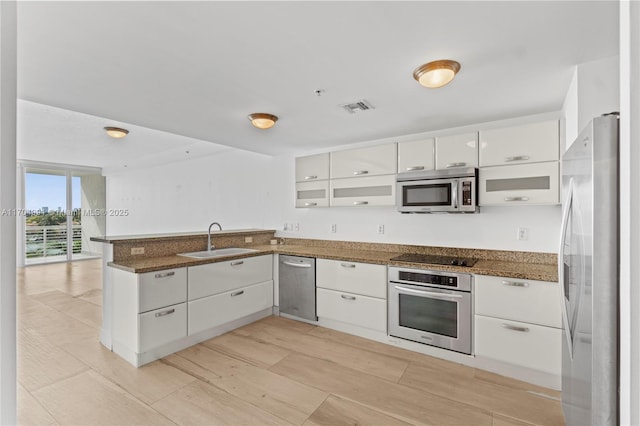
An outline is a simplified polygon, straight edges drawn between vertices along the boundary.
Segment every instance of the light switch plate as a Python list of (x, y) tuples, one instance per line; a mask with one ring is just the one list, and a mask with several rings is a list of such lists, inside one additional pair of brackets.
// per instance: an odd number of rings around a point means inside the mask
[(251, 243), (253, 242), (253, 238), (250, 236), (248, 236), (244, 238), (245, 243)]
[(141, 255), (145, 253), (145, 248), (143, 247), (137, 247), (135, 248), (131, 248), (131, 255)]

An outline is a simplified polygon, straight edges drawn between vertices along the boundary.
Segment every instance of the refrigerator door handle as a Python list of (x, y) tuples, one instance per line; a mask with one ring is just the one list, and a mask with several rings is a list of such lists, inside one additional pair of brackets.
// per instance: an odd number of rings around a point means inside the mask
[(564, 251), (567, 226), (572, 207), (573, 197), (573, 179), (570, 179), (568, 187), (568, 192), (565, 200), (561, 226), (560, 243), (558, 255), (558, 281), (560, 288), (561, 306), (563, 323), (565, 330), (565, 334), (570, 358), (573, 359), (573, 342), (566, 304), (565, 302), (566, 296), (564, 282), (565, 278), (564, 273)]

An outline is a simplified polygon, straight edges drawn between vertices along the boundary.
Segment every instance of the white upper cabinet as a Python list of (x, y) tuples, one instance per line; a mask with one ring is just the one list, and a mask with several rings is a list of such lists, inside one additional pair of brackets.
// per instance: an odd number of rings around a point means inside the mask
[(329, 153), (319, 154), (295, 158), (295, 168), (296, 182), (305, 182), (319, 180), (325, 180), (329, 179)]
[(479, 206), (493, 205), (544, 204), (559, 204), (559, 162), (551, 161), (542, 163), (480, 168), (479, 177)]
[(342, 151), (332, 152), (330, 159), (331, 168), (330, 175), (332, 179), (339, 178), (348, 178), (392, 174), (396, 174), (397, 158), (397, 144), (390, 144)]
[(296, 195), (295, 206), (298, 208), (329, 207), (329, 180), (322, 180), (320, 181), (298, 182), (296, 184)]
[(559, 160), (559, 124), (558, 120), (542, 122), (505, 128), (487, 130), (479, 132), (480, 147), (479, 158), (479, 167), (524, 163), (555, 161)]
[(428, 138), (423, 140), (403, 142), (398, 143), (398, 174), (402, 173), (418, 171), (428, 171), (434, 169), (434, 148), (435, 140), (432, 138)]
[(439, 137), (435, 139), (435, 169), (440, 170), (458, 168), (478, 167), (478, 132), (472, 132), (463, 134)]

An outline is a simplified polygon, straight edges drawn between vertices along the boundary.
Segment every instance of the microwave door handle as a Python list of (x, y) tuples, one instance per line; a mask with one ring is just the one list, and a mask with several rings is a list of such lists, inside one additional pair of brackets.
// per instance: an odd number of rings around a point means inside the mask
[(399, 286), (394, 286), (395, 289), (403, 293), (412, 294), (423, 297), (435, 298), (444, 299), (460, 299), (464, 296), (457, 294), (451, 294), (435, 292), (419, 290), (412, 289)]
[(565, 200), (561, 226), (560, 245), (558, 255), (558, 283), (560, 287), (561, 306), (562, 316), (570, 359), (573, 359), (573, 349), (571, 332), (567, 309), (565, 301), (566, 298), (564, 282), (566, 278), (564, 275), (564, 248), (566, 240), (566, 233), (569, 217), (572, 209), (573, 197), (573, 179), (571, 179), (568, 186), (568, 192)]
[(460, 182), (456, 180), (452, 184), (452, 201), (453, 207), (454, 209), (458, 209), (458, 187), (460, 183)]

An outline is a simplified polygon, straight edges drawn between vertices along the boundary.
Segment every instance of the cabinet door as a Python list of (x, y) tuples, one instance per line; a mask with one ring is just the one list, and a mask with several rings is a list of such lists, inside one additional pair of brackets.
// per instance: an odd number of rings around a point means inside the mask
[(186, 303), (179, 304), (148, 312), (138, 315), (139, 327), (139, 346), (137, 352), (140, 353), (187, 336), (187, 307)]
[(476, 315), (475, 320), (475, 355), (489, 358), (557, 375), (561, 374), (561, 329), (554, 328)]
[(396, 174), (397, 156), (397, 144), (382, 145), (364, 148), (333, 152), (331, 153), (330, 160), (331, 166), (330, 175), (332, 179), (339, 178), (345, 178), (361, 176)]
[(273, 267), (272, 255), (259, 256), (227, 261), (210, 264), (200, 265), (188, 268), (188, 300), (192, 300), (220, 293), (273, 279), (272, 271)]
[(320, 181), (300, 182), (296, 183), (296, 208), (302, 208), (327, 207), (329, 206), (329, 181), (327, 180)]
[(445, 169), (478, 167), (478, 136), (477, 132), (463, 134), (439, 137), (436, 138), (435, 145), (435, 149), (436, 169), (441, 170)]
[(317, 288), (317, 314), (319, 318), (324, 318), (347, 323), (383, 332), (387, 332), (387, 305), (386, 300), (348, 293)]
[(330, 200), (331, 206), (388, 206), (395, 205), (396, 175), (387, 175), (385, 176), (376, 176), (356, 178), (334, 179), (330, 180)]
[(479, 206), (496, 205), (541, 204), (559, 204), (559, 162), (553, 162), (482, 168), (479, 172)]
[(475, 275), (475, 314), (530, 323), (558, 328), (562, 328), (561, 319), (561, 305), (559, 287), (558, 282), (549, 282), (488, 276)]
[(305, 182), (319, 180), (325, 180), (329, 179), (329, 153), (318, 154), (309, 156), (299, 157), (295, 159), (295, 170), (296, 182)]
[(428, 171), (434, 169), (434, 138), (423, 139), (425, 140), (402, 142), (398, 144), (398, 174), (417, 171)]
[(191, 335), (207, 329), (221, 325), (260, 311), (273, 306), (273, 281), (268, 281), (262, 283), (199, 299), (188, 303), (188, 334)]
[(385, 265), (370, 264), (364, 263), (323, 259), (316, 259), (316, 287), (319, 287), (375, 297), (383, 299), (387, 298), (387, 269)]
[(498, 129), (493, 129), (479, 132), (480, 146), (479, 161), (480, 167), (509, 164), (552, 161), (559, 159), (559, 124), (557, 120)]
[(187, 293), (187, 273), (186, 268), (176, 268), (178, 269), (165, 270), (139, 274), (139, 301), (138, 312), (141, 313), (186, 301)]

